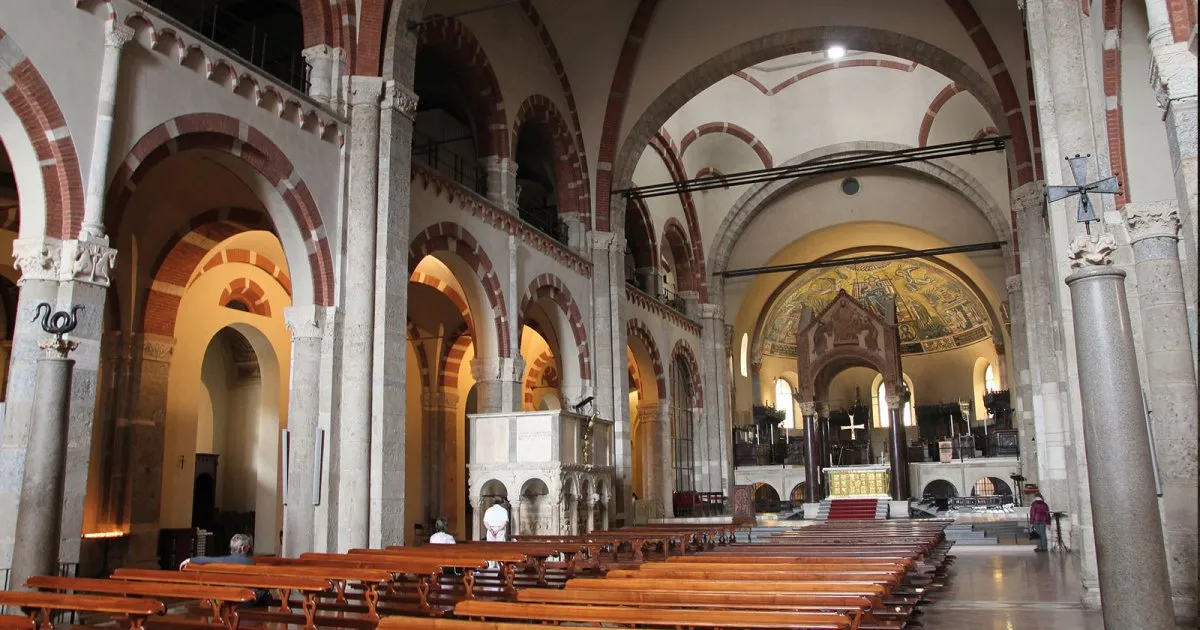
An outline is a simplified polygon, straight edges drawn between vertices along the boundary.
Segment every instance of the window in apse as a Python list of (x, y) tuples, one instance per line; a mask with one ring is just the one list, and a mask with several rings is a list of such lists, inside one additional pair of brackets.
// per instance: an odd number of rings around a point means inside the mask
[(748, 377), (748, 333), (744, 333), (741, 340), (740, 355), (740, 373), (742, 377)]
[(993, 367), (990, 363), (985, 367), (984, 378), (985, 393), (992, 393), (998, 390)]
[[(877, 426), (882, 427), (890, 427), (890, 414), (887, 406), (885, 385), (882, 381), (877, 388), (877, 407), (878, 421)], [(913, 426), (911, 399), (905, 403), (902, 412), (903, 426)]]
[(784, 412), (785, 418), (782, 427), (788, 429), (795, 429), (795, 408), (793, 391), (789, 383), (781, 378), (776, 380), (775, 405), (776, 410)]

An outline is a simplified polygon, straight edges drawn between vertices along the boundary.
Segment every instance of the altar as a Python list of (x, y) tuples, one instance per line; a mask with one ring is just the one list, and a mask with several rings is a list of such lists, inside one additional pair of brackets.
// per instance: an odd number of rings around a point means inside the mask
[(827, 480), (828, 498), (875, 497), (887, 497), (890, 493), (890, 466), (882, 465), (865, 465), (863, 466), (847, 466), (829, 467), (824, 470)]

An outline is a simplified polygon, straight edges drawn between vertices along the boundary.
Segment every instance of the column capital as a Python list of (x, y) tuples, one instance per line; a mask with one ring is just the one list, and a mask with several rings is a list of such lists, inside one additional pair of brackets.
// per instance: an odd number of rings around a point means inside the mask
[(120, 49), (126, 44), (133, 40), (135, 33), (134, 29), (126, 25), (117, 23), (111, 23), (107, 29), (105, 35), (105, 47)]
[(477, 382), (486, 381), (509, 381), (516, 382), (520, 380), (524, 374), (525, 362), (521, 356), (515, 357), (478, 357), (472, 360), (470, 364), (471, 373)]
[(173, 352), (176, 341), (173, 337), (169, 337), (162, 335), (144, 334), (140, 340), (142, 361), (169, 363), (173, 356)]
[(410, 120), (414, 120), (419, 100), (418, 95), (409, 87), (395, 81), (387, 81), (384, 86), (383, 97), (383, 108), (393, 110), (399, 113)]
[(811, 417), (816, 415), (816, 406), (815, 402), (811, 401), (801, 402), (800, 401), (799, 406), (801, 411), (801, 415), (805, 417)]
[(623, 236), (613, 232), (592, 231), (588, 233), (588, 241), (589, 247), (593, 250), (605, 250), (623, 253), (626, 245), (625, 240)]
[(366, 106), (380, 107), (381, 100), (384, 88), (384, 80), (380, 77), (355, 75), (350, 77), (348, 101), (351, 107)]
[(1022, 185), (1010, 191), (1010, 200), (1012, 211), (1020, 214), (1035, 211), (1040, 213), (1045, 206), (1045, 186), (1040, 182), (1034, 181)]
[(1080, 234), (1070, 242), (1068, 256), (1071, 268), (1075, 269), (1092, 266), (1107, 266), (1112, 264), (1112, 254), (1116, 248), (1115, 237), (1110, 233), (1093, 235)]
[(898, 410), (902, 408), (903, 404), (903, 397), (898, 394), (889, 394), (885, 396), (887, 407), (893, 410)]
[(291, 334), (293, 340), (308, 338), (319, 338), (323, 336), (332, 319), (329, 315), (329, 307), (307, 305), (305, 306), (292, 306), (285, 309), (284, 314), (285, 323)]
[(1150, 86), (1154, 91), (1159, 108), (1165, 111), (1169, 109), (1172, 102), (1188, 99), (1195, 100), (1197, 96), (1197, 61), (1195, 56), (1189, 49), (1189, 41), (1171, 43), (1153, 48), (1150, 65)]
[(725, 313), (723, 305), (710, 303), (699, 304), (699, 315), (701, 319), (709, 319), (724, 320)]
[(64, 263), (59, 270), (63, 273), (60, 280), (82, 282), (107, 287), (111, 285), (111, 275), (116, 263), (117, 250), (108, 246), (106, 238), (102, 240), (69, 240), (62, 243), (63, 250), (61, 255)]
[(69, 353), (75, 350), (80, 346), (79, 342), (64, 339), (52, 336), (38, 340), (38, 347), (45, 351), (48, 358), (65, 359)]
[(1022, 277), (1019, 273), (1015, 275), (1008, 276), (1005, 281), (1005, 285), (1006, 289), (1009, 294), (1019, 293), (1022, 288)]
[(26, 239), (17, 238), (13, 244), (14, 267), (22, 274), (17, 284), (22, 284), (27, 280), (57, 281), (59, 277), (59, 269), (61, 262), (61, 242), (56, 239), (38, 237)]
[(1178, 211), (1178, 200), (1166, 200), (1153, 202), (1131, 202), (1126, 204), (1122, 211), (1125, 225), (1131, 243), (1150, 238), (1168, 238), (1177, 239), (1181, 223)]
[(333, 56), (335, 49), (327, 44), (323, 43), (307, 47), (301, 50), (301, 55), (311, 64), (315, 59), (330, 58)]

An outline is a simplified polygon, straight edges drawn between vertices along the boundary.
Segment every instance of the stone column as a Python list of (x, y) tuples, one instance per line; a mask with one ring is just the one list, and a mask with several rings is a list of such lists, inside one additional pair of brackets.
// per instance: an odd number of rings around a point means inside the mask
[(493, 155), (485, 157), (482, 161), (487, 174), (487, 183), (486, 196), (488, 200), (501, 209), (514, 215), (518, 213), (518, 192), (516, 183), (517, 165), (513, 160)]
[(457, 518), (456, 514), (446, 514), (451, 506), (461, 505), (461, 493), (459, 489), (459, 482), (465, 469), (458, 464), (460, 449), (457, 434), (458, 395), (441, 390), (436, 393), (439, 408), (436, 415), (427, 416), (441, 425), (440, 432), (443, 438), (441, 442), (436, 444), (435, 455), (442, 460), (440, 474), (431, 484), (436, 498), (431, 500), (442, 510), (441, 516), (446, 516), (452, 519), (452, 526)]
[(906, 432), (903, 422), (903, 415), (902, 410), (906, 397), (902, 395), (889, 393), (886, 398), (890, 416), (889, 439), (889, 458), (891, 469), (891, 495), (893, 500), (906, 500), (910, 498), (911, 493), (908, 480), (908, 465)]
[(346, 249), (341, 391), (339, 424), (334, 433), (338, 451), (338, 472), (334, 500), (337, 512), (336, 538), (338, 552), (368, 546), (371, 527), (371, 497), (382, 480), (372, 474), (372, 380), (375, 310), (375, 291), (380, 108), (383, 80), (376, 77), (353, 76), (350, 83), (351, 131), (350, 135), (348, 192), (349, 206), (346, 221), (346, 237), (351, 246)]
[(123, 46), (134, 38), (134, 30), (122, 24), (110, 22), (105, 35), (105, 45), (101, 68), (99, 92), (91, 158), (87, 183), (81, 238), (101, 241), (107, 245), (107, 239), (104, 235), (104, 201), (108, 178), (109, 157)]
[(569, 511), (568, 515), (569, 523), (569, 535), (578, 535), (582, 532), (579, 531), (579, 516), (578, 511), (581, 498), (569, 495), (568, 494), (569, 506)]
[[(613, 419), (613, 433), (615, 526), (633, 521), (631, 497), (632, 479), (631, 427), (629, 417), (626, 342), (626, 328), (622, 312), (624, 297), (624, 239), (613, 232), (589, 232), (590, 255), (593, 265), (592, 286), (592, 335), (590, 339), (593, 364), (593, 383), (595, 395), (595, 407), (601, 416)], [(622, 201), (614, 196), (613, 209), (616, 213)]]
[(390, 81), (385, 84), (380, 114), (378, 199), (375, 232), (373, 351), (371, 405), (371, 476), (370, 543), (375, 548), (405, 543), (406, 523), (415, 515), (405, 515), (407, 419), (407, 370), (406, 366), (407, 330), (402, 324), (408, 311), (409, 252), (410, 232), (412, 127), (417, 105), (417, 96), (400, 82)]
[[(1026, 483), (1038, 483), (1039, 464), (1034, 413), (1032, 378), (1022, 276), (1018, 274), (1006, 278), (1011, 326), (1010, 336), (1014, 351), (1008, 353), (1012, 363), (1012, 371), (1007, 380), (1013, 403), (1015, 425), (1019, 435), (1020, 474), (1026, 477)], [(1022, 488), (1015, 488), (1014, 492), (1021, 492)]]
[(344, 55), (342, 49), (321, 44), (303, 49), (302, 54), (311, 69), (309, 75), (309, 95), (315, 100), (333, 109), (338, 108), (341, 80), (344, 74)]
[(647, 517), (653, 519), (665, 517), (671, 494), (670, 489), (673, 484), (670, 473), (670, 458), (665, 447), (670, 420), (670, 402), (663, 400), (641, 404), (638, 409), (639, 424), (643, 425), (640, 433), (643, 437), (642, 449), (643, 472), (644, 478), (642, 500), (648, 505)]
[(455, 395), (440, 391), (422, 392), (423, 428), (422, 461), (420, 470), (413, 470), (413, 474), (425, 474), (426, 511), (424, 515), (409, 515), (410, 518), (423, 517), (425, 521), (430, 522), (440, 516), (446, 516), (443, 506), (445, 483), (456, 458), (445, 448), (446, 438), (452, 426), (446, 422), (447, 412), (453, 413), (454, 405), (449, 403), (449, 399), (458, 399)]
[(313, 306), (292, 306), (285, 310), (285, 319), (292, 336), (288, 418), (290, 453), (288, 461), (288, 482), (284, 521), (283, 556), (296, 558), (302, 553), (314, 550), (314, 507), (317, 501), (314, 495), (315, 462), (324, 456), (316, 450), (320, 403), (321, 344), (326, 323), (325, 308)]
[(707, 490), (719, 492), (732, 497), (732, 487), (726, 483), (732, 476), (730, 471), (733, 466), (726, 455), (731, 437), (732, 425), (727, 414), (729, 385), (726, 372), (726, 362), (724, 308), (716, 304), (704, 304), (699, 307), (700, 321), (702, 327), (700, 357), (701, 380), (703, 389), (703, 421), (706, 428), (706, 464)]
[[(1073, 320), (1076, 334), (1084, 433), (1087, 455), (1103, 617), (1107, 628), (1173, 628), (1175, 623), (1170, 596), (1170, 586), (1146, 425), (1139, 421), (1143, 412), (1142, 392), (1124, 287), (1125, 272), (1103, 264), (1081, 264), (1066, 280), (1071, 292)], [(1132, 532), (1137, 536), (1137, 545), (1128, 544)], [(1107, 256), (1093, 255), (1091, 260), (1102, 260)]]
[(1168, 0), (1145, 0), (1149, 27), (1148, 39), (1151, 51), (1150, 84), (1164, 113), (1163, 118), (1174, 170), (1182, 239), (1186, 258), (1190, 263), (1182, 266), (1194, 366), (1197, 358), (1197, 262), (1200, 258), (1197, 249), (1198, 211), (1198, 161), (1197, 58), (1194, 48), (1195, 42), (1194, 30), (1192, 41), (1175, 42), (1172, 35), (1168, 11)]
[(477, 408), (479, 413), (520, 412), (523, 407), (522, 389), (525, 367), (523, 357), (482, 357), (473, 359), (470, 365), (472, 374), (476, 380)]
[(820, 502), (823, 497), (820, 491), (821, 468), (820, 449), (818, 442), (818, 433), (815, 402), (800, 402), (801, 413), (803, 417), (805, 432), (805, 476), (806, 480), (805, 499), (806, 504), (814, 504)]
[(122, 481), (119, 509), (123, 522), (129, 525), (129, 565), (145, 568), (157, 567), (157, 542), (164, 469), (163, 455), (165, 447), (165, 414), (168, 391), (168, 378), (175, 342), (174, 338), (144, 333), (132, 342), (131, 351), (136, 360), (129, 398), (128, 415), (119, 424), (117, 452), (121, 466), (116, 474)]
[(9, 587), (26, 591), (25, 580), (36, 575), (57, 575), (67, 455), (67, 437), (69, 421), (70, 386), (74, 361), (66, 356), (79, 345), (72, 341), (50, 338), (39, 344), (48, 355), (38, 361), (37, 380), (35, 399), (36, 405), (30, 433), (16, 522), (16, 535), (18, 542), (13, 551)]
[(1188, 341), (1187, 309), (1178, 250), (1179, 221), (1176, 200), (1160, 202), (1126, 204), (1123, 211), (1135, 259), (1148, 390), (1145, 394), (1148, 402), (1157, 463), (1162, 483), (1160, 500), (1175, 609), (1181, 618), (1196, 618), (1197, 494), (1197, 382)]

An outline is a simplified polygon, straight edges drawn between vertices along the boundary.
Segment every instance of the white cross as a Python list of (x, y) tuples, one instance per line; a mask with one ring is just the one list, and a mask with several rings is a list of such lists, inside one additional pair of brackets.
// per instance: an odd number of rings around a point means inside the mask
[(857, 429), (866, 429), (865, 424), (854, 424), (854, 415), (849, 413), (850, 424), (844, 427), (841, 427), (841, 430), (849, 430), (851, 433), (851, 440), (856, 442), (857, 436)]

